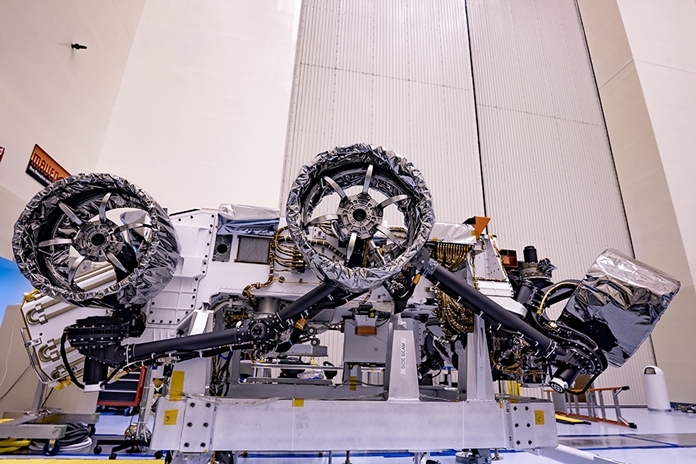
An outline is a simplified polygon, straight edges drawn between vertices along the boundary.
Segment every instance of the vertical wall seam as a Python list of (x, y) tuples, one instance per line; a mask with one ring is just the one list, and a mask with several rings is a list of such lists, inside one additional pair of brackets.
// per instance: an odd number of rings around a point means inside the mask
[[(635, 250), (624, 202), (623, 197), (623, 193), (620, 188), (621, 186), (611, 143), (611, 139), (608, 132), (603, 104), (597, 81), (591, 54), (587, 40), (582, 15), (580, 11), (579, 5), (577, 0), (575, 0), (575, 9), (580, 25), (583, 37), (583, 42), (585, 46), (587, 53), (594, 83), (594, 87), (599, 103), (600, 111), (605, 135), (609, 143), (609, 149), (617, 185), (619, 185), (619, 194), (630, 245), (631, 249), (631, 256), (635, 259)], [(656, 359), (654, 355), (654, 346), (653, 349), (653, 357)], [(651, 348), (652, 346), (652, 337), (651, 339)]]
[(488, 211), (486, 195), (485, 182), (481, 144), (481, 139), (479, 118), (478, 109), (477, 94), (476, 81), (474, 69), (473, 54), (471, 42), (471, 25), (469, 19), (468, 0), (464, 0), (464, 11), (467, 28), (467, 40), (469, 52), (469, 57), (471, 73), (472, 91), (475, 117), (476, 137), (476, 142), (479, 159), (482, 199), (484, 216), (488, 216)]
[(279, 205), (280, 214), (284, 214), (285, 200), (286, 202), (285, 194), (290, 186), (286, 184), (290, 178), (285, 171), (289, 168), (289, 158), (294, 139), (296, 120), (299, 85), (302, 59), (301, 54), (303, 47), (303, 25), (305, 22), (305, 18), (307, 6), (307, 0), (303, 0), (301, 5), (300, 12), (299, 25), (297, 31), (295, 58), (292, 87), (288, 113), (288, 120), (285, 146), (283, 164), (280, 196), (278, 205)]

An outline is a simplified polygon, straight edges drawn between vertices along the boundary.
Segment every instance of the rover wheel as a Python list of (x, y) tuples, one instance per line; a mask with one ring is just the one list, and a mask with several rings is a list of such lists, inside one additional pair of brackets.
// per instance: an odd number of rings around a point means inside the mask
[[(376, 287), (402, 270), (427, 241), (434, 222), (431, 195), (420, 172), (405, 158), (381, 147), (359, 144), (348, 147), (338, 148), (318, 155), (312, 164), (304, 166), (290, 189), (286, 209), (287, 224), (293, 239), (305, 259), (323, 281), (329, 281), (351, 292), (363, 292)], [(337, 262), (313, 246), (313, 239), (316, 235), (312, 228), (322, 229), (337, 237), (341, 246), (345, 248), (344, 262)], [(390, 228), (385, 223), (388, 216), (400, 223), (398, 228)], [(337, 206), (330, 206), (328, 212), (324, 201), (332, 197)]]
[[(58, 297), (77, 305), (131, 306), (143, 304), (161, 290), (170, 280), (179, 259), (179, 247), (176, 234), (166, 213), (147, 193), (124, 179), (107, 174), (83, 174), (62, 179), (50, 185), (34, 196), (16, 222), (12, 245), (16, 261), (21, 271), (40, 292), (53, 297)], [(100, 268), (110, 268), (117, 278), (110, 285), (97, 287), (90, 281), (91, 272)]]

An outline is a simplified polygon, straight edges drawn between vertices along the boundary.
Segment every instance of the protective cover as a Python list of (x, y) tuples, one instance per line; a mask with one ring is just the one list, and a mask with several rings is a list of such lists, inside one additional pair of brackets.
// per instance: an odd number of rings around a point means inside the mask
[[(99, 304), (99, 300), (108, 295), (115, 295), (118, 303), (125, 306), (144, 304), (161, 290), (171, 279), (180, 258), (177, 235), (166, 213), (152, 197), (140, 188), (124, 179), (110, 174), (81, 174), (62, 179), (46, 187), (32, 198), (16, 222), (12, 243), (15, 259), (20, 270), (36, 288), (46, 295), (60, 298), (78, 305)], [(63, 202), (70, 206), (79, 205), (78, 214), (85, 220), (98, 216), (101, 197), (106, 193), (111, 193), (111, 208), (135, 208), (147, 213), (150, 219), (151, 237), (148, 243), (137, 250), (137, 267), (127, 276), (105, 289), (90, 291), (67, 285), (49, 278), (42, 270), (37, 259), (41, 252), (38, 246), (40, 233), (44, 227), (61, 220), (59, 203)], [(52, 259), (56, 269), (66, 269), (68, 261), (68, 249), (62, 249)]]
[(278, 227), (279, 221), (279, 210), (277, 209), (232, 204), (223, 204), (219, 206), (218, 213), (220, 217), (217, 234), (220, 235), (229, 235), (242, 233), (248, 235), (273, 236)]
[(665, 273), (627, 256), (617, 250), (609, 249), (601, 254), (587, 272), (586, 276), (568, 301), (560, 317), (559, 321), (585, 334), (594, 340), (603, 350), (609, 363), (618, 367), (622, 366), (628, 358), (632, 356), (649, 335), (673, 298), (680, 288), (680, 282)]
[(468, 245), (474, 245), (477, 241), (473, 226), (466, 224), (455, 224), (435, 222), (430, 235), (430, 240), (440, 242), (461, 244)]
[[(306, 261), (322, 281), (329, 281), (351, 292), (360, 292), (378, 287), (387, 279), (398, 273), (426, 243), (435, 220), (431, 194), (419, 170), (407, 159), (389, 150), (364, 144), (358, 144), (347, 147), (340, 147), (318, 154), (313, 163), (302, 167), (289, 192), (286, 208), (287, 225), (291, 235)], [(391, 171), (409, 191), (408, 193), (415, 199), (415, 207), (406, 210), (397, 202), (397, 206), (404, 215), (406, 221), (413, 221), (415, 233), (410, 245), (395, 259), (380, 267), (368, 268), (359, 267), (349, 268), (315, 251), (309, 243), (304, 226), (304, 217), (311, 217), (311, 207), (307, 205), (313, 201), (316, 206), (321, 197), (332, 193), (330, 186), (317, 194), (317, 198), (305, 199), (307, 192), (322, 175), (329, 170), (336, 172), (343, 166), (354, 166), (357, 164), (370, 165)], [(370, 186), (390, 197), (400, 193), (387, 183), (379, 183), (374, 180)], [(349, 186), (351, 180), (347, 175), (336, 180), (342, 188)]]

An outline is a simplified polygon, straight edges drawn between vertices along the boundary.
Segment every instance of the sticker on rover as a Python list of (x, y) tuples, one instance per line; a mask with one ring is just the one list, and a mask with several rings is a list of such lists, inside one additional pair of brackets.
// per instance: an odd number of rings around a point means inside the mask
[(165, 410), (164, 412), (163, 425), (167, 426), (170, 425), (176, 425), (178, 417), (178, 409), (171, 409), (169, 410)]
[(545, 425), (544, 411), (542, 410), (534, 410), (535, 421), (535, 425)]
[(178, 371), (174, 370), (172, 374), (170, 382), (169, 399), (171, 401), (181, 401), (183, 398), (183, 394), (185, 374), (184, 371)]

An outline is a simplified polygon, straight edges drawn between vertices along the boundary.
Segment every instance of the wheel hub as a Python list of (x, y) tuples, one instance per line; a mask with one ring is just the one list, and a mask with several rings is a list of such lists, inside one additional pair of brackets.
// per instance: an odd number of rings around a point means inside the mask
[(107, 252), (118, 256), (124, 245), (124, 241), (120, 234), (115, 233), (115, 227), (99, 222), (90, 222), (82, 225), (74, 239), (73, 245), (76, 250), (87, 259), (94, 261), (105, 261), (107, 258)]
[(367, 193), (361, 193), (351, 196), (347, 196), (342, 199), (337, 210), (338, 220), (338, 227), (344, 239), (348, 239), (352, 233), (356, 233), (358, 238), (365, 240), (370, 239), (376, 232), (378, 226), (382, 224), (383, 214), (383, 210), (375, 200)]

